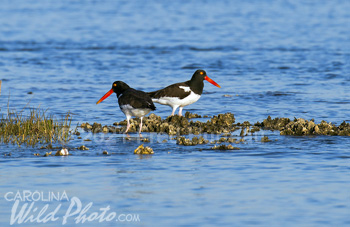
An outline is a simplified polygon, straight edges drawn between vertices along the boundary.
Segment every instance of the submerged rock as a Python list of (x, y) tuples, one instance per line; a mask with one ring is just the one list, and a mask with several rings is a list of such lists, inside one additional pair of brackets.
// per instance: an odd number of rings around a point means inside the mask
[(47, 146), (43, 146), (38, 149), (54, 149), (52, 145), (53, 144), (48, 144)]
[(260, 128), (256, 126), (253, 126), (251, 130), (250, 131), (252, 134), (256, 132), (260, 131)]
[(103, 126), (102, 131), (104, 133), (108, 133), (109, 131), (109, 130), (108, 126)]
[(261, 142), (271, 142), (271, 140), (267, 137), (269, 136), (263, 136), (261, 140)]
[(80, 136), (80, 132), (78, 131), (74, 131), (73, 134), (77, 136)]
[(47, 157), (52, 155), (52, 152), (46, 152), (43, 156), (43, 157)]
[(98, 133), (103, 131), (102, 126), (101, 124), (95, 122), (92, 126), (91, 132), (92, 131), (94, 133)]
[(222, 145), (216, 146), (216, 145), (210, 149), (214, 150), (239, 150), (241, 149), (237, 147), (233, 147), (230, 143), (229, 145)]
[(86, 131), (91, 131), (92, 129), (92, 127), (89, 123), (85, 122), (87, 123), (83, 123), (79, 126), (82, 128)]
[(150, 142), (150, 139), (148, 138), (142, 138), (141, 141), (144, 142)]
[(242, 137), (246, 136), (245, 135), (245, 132), (243, 126), (240, 133), (241, 138)]
[(186, 138), (182, 136), (181, 136), (177, 138), (177, 144), (180, 145), (188, 146), (192, 146), (200, 144), (206, 144), (210, 142), (202, 137), (203, 136), (198, 137), (194, 137), (191, 139)]
[(142, 143), (141, 145), (134, 150), (134, 154), (145, 155), (154, 154), (154, 152), (152, 148), (150, 147), (144, 147)]
[(230, 143), (234, 143), (238, 142), (239, 143), (236, 138), (229, 137), (227, 138), (223, 137), (218, 140), (214, 140), (214, 143), (222, 143), (226, 142)]
[(79, 147), (76, 149), (83, 150), (88, 150), (90, 149), (85, 146), (83, 145)]

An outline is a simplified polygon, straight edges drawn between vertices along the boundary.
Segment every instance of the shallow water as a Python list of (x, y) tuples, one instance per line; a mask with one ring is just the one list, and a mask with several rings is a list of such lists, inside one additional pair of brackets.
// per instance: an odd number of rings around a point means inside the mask
[[(200, 100), (184, 110), (210, 116), (231, 111), (235, 114), (236, 122), (261, 121), (268, 116), (324, 120), (339, 124), (344, 120), (349, 122), (350, 96), (350, 48), (349, 41), (350, 3), (346, 1), (225, 1), (178, 1), (174, 2), (150, 1), (146, 3), (139, 1), (16, 1), (3, 1), (0, 11), (0, 78), (2, 85), (0, 100), (1, 113), (6, 114), (8, 99), (10, 107), (20, 110), (26, 106), (41, 107), (60, 117), (68, 111), (73, 112), (73, 125), (84, 122), (97, 122), (107, 125), (123, 120), (124, 116), (117, 106), (117, 98), (112, 96), (99, 105), (94, 103), (109, 90), (113, 81), (122, 80), (137, 89), (149, 91), (177, 82), (188, 80), (196, 69), (203, 68), (222, 88), (205, 83), (205, 91)], [(341, 226), (350, 224), (350, 164), (349, 137), (301, 137), (279, 136), (279, 132), (261, 131), (255, 135), (245, 137), (246, 142), (236, 145), (241, 150), (230, 152), (217, 152), (210, 150), (211, 144), (190, 147), (180, 146), (166, 135), (143, 133), (156, 153), (151, 156), (136, 156), (133, 151), (141, 142), (137, 135), (131, 133), (131, 140), (126, 140), (124, 135), (82, 133), (82, 140), (76, 138), (67, 145), (73, 155), (68, 157), (35, 157), (33, 153), (46, 153), (38, 148), (20, 148), (10, 145), (1, 145), (0, 173), (1, 191), (0, 222), (2, 226), (9, 224), (13, 201), (8, 201), (2, 196), (9, 192), (23, 191), (58, 192), (66, 191), (69, 198), (78, 197), (84, 205), (94, 202), (88, 214), (108, 206), (118, 214), (139, 214), (140, 221), (130, 222), (142, 225), (215, 225), (314, 226), (325, 225)], [(58, 213), (59, 220), (46, 222), (53, 226), (61, 223), (71, 201), (50, 201), (50, 211), (63, 203)], [(165, 117), (171, 113), (170, 107), (158, 105), (155, 114)], [(72, 150), (83, 144), (91, 149), (87, 151)], [(47, 202), (40, 200), (35, 203), (39, 211)], [(272, 142), (260, 143), (263, 135), (268, 135)], [(218, 136), (204, 135), (210, 141)], [(68, 219), (68, 224), (74, 224), (74, 216)], [(115, 223), (103, 221), (102, 225), (111, 225)], [(97, 220), (87, 223), (96, 226)], [(105, 149), (110, 155), (101, 155)], [(238, 138), (239, 131), (233, 134)]]

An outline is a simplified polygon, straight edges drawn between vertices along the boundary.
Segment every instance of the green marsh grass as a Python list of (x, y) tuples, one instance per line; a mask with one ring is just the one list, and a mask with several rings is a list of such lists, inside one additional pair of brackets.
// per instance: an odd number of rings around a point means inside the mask
[(38, 144), (44, 144), (51, 145), (58, 143), (65, 144), (70, 140), (71, 134), (70, 130), (71, 122), (71, 114), (68, 112), (64, 118), (58, 121), (54, 116), (39, 108), (31, 108), (28, 114), (24, 116), (23, 111), (18, 112), (14, 110), (8, 110), (6, 115), (3, 114), (0, 121), (0, 142), (7, 144), (17, 144), (19, 147), (23, 145), (29, 146), (33, 147)]

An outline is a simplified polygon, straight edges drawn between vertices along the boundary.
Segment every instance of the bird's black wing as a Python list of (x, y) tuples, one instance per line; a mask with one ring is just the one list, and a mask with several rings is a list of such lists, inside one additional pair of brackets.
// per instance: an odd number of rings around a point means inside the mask
[(132, 88), (129, 88), (119, 97), (118, 102), (120, 106), (129, 104), (130, 105), (134, 108), (148, 108), (152, 110), (155, 110), (156, 108), (152, 101), (152, 100), (148, 94), (142, 91), (136, 90)]
[(183, 90), (185, 89), (180, 88), (180, 86), (189, 87), (189, 81), (185, 81), (187, 82), (178, 83), (170, 85), (162, 89), (155, 91), (146, 93), (152, 98), (159, 99), (157, 98), (168, 97), (178, 97), (181, 99), (183, 99), (187, 97), (192, 92), (188, 91)]

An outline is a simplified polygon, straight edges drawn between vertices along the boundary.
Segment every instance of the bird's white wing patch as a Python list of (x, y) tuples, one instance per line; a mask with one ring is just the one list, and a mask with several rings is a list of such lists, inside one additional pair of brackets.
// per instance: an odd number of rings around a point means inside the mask
[(163, 105), (168, 105), (172, 107), (175, 106), (186, 106), (198, 101), (201, 96), (192, 92), (188, 95), (188, 96), (183, 99), (179, 99), (178, 97), (162, 97), (158, 99), (152, 99), (153, 102), (159, 103)]
[(190, 90), (191, 92), (190, 87), (186, 86), (180, 86), (178, 87), (182, 89), (186, 92), (190, 92)]

